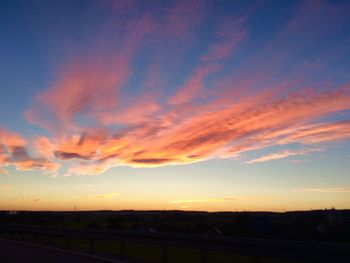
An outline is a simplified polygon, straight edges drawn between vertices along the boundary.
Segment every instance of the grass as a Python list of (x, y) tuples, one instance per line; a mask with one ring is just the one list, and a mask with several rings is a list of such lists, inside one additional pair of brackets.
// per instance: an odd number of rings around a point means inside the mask
[(169, 247), (168, 250), (168, 262), (171, 263), (175, 263), (179, 262), (186, 263), (191, 263), (200, 262), (201, 257), (200, 252), (199, 250), (193, 249), (183, 248), (173, 247)]
[(161, 263), (162, 261), (161, 255), (162, 256), (161, 246), (157, 245), (141, 243), (137, 243), (127, 242), (125, 245), (125, 253), (126, 257), (137, 260), (141, 260), (152, 263)]
[(90, 246), (90, 241), (86, 239), (78, 238), (72, 238), (70, 242), (70, 248), (73, 250), (81, 252), (89, 252)]
[(56, 237), (52, 238), (52, 244), (54, 247), (65, 248), (66, 246), (66, 238), (62, 237)]
[(250, 263), (257, 262), (255, 257), (246, 255), (235, 254), (218, 252), (209, 252), (208, 255), (208, 260), (209, 262), (226, 263), (230, 263), (234, 262), (241, 263)]
[(120, 243), (119, 241), (111, 240), (96, 240), (95, 243), (95, 249), (96, 253), (99, 253), (107, 255), (116, 256), (120, 255)]

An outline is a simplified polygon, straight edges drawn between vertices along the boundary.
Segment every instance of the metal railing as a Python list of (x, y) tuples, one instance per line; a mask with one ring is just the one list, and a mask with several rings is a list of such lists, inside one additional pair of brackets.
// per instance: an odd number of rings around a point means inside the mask
[(203, 263), (208, 263), (208, 253), (213, 251), (252, 256), (257, 259), (262, 258), (269, 258), (307, 262), (350, 262), (350, 243), (323, 242), (303, 241), (275, 240), (231, 237), (216, 235), (183, 234), (163, 233), (156, 233), (99, 229), (98, 230), (86, 229), (82, 230), (52, 227), (30, 226), (6, 224), (0, 224), (0, 234), (4, 235), (9, 234), (21, 237), (28, 235), (35, 237), (46, 237), (47, 245), (52, 245), (52, 239), (56, 237), (64, 238), (66, 248), (71, 250), (71, 240), (74, 238), (89, 240), (89, 253), (95, 253), (95, 242), (99, 240), (114, 240), (119, 242), (119, 258), (126, 260), (125, 245), (128, 242), (144, 244), (154, 244), (161, 247), (161, 261), (165, 263), (169, 261), (168, 247), (189, 248), (200, 251), (200, 261)]

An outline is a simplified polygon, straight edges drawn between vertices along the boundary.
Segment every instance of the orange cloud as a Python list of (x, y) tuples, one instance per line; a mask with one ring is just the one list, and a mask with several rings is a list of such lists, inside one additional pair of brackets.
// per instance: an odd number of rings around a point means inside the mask
[(33, 170), (56, 171), (60, 165), (44, 157), (40, 157), (34, 158), (29, 155), (27, 149), (28, 143), (23, 137), (16, 133), (5, 130), (0, 130), (0, 166), (14, 166), (18, 170)]
[(0, 129), (0, 140), (1, 144), (6, 146), (9, 147), (16, 147), (23, 146), (27, 144), (26, 140), (20, 135), (16, 133), (12, 132), (9, 131), (4, 129)]
[[(97, 174), (105, 171), (112, 166), (125, 165), (144, 167), (150, 167), (174, 164), (185, 164), (215, 158), (226, 158), (240, 152), (263, 148), (269, 146), (293, 143), (310, 144), (350, 138), (350, 121), (327, 123), (312, 124), (322, 116), (350, 109), (350, 97), (348, 88), (343, 87), (333, 92), (323, 92), (309, 91), (307, 97), (300, 94), (292, 94), (283, 99), (271, 97), (263, 99), (257, 96), (244, 101), (217, 109), (215, 107), (207, 112), (200, 111), (189, 116), (185, 115), (176, 120), (177, 124), (171, 125), (164, 125), (164, 121), (170, 117), (166, 113), (157, 119), (149, 119), (127, 129), (118, 131), (114, 134), (109, 131), (90, 130), (79, 135), (66, 135), (57, 140), (52, 142), (55, 157), (61, 160), (77, 159), (82, 161), (68, 168), (68, 173), (75, 174)], [(315, 150), (306, 150), (294, 152), (290, 151), (270, 155), (248, 162), (251, 163), (287, 157), (293, 155), (305, 155)]]

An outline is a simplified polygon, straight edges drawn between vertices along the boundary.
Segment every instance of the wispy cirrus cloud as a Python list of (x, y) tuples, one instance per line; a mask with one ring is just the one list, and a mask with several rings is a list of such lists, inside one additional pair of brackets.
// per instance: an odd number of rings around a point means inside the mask
[[(299, 144), (302, 150), (286, 150), (270, 154), (246, 162), (255, 163), (301, 155), (308, 155), (320, 148), (319, 144), (350, 139), (350, 120), (345, 113), (350, 111), (350, 78), (344, 77), (339, 80), (328, 69), (336, 60), (343, 57), (341, 50), (349, 50), (346, 41), (337, 43), (338, 49), (330, 51), (325, 45), (319, 45), (320, 39), (332, 39), (332, 35), (347, 26), (348, 16), (343, 4), (319, 2), (299, 3), (293, 14), (281, 24), (277, 31), (251, 50), (245, 46), (252, 39), (250, 16), (256, 5), (249, 7), (250, 11), (223, 15), (217, 13), (215, 23), (208, 18), (216, 9), (211, 7), (214, 3), (207, 1), (182, 1), (161, 5), (156, 10), (150, 9), (136, 1), (121, 4), (113, 4), (111, 8), (123, 22), (111, 20), (106, 29), (98, 30), (98, 41), (91, 38), (92, 51), (72, 56), (58, 68), (55, 79), (49, 83), (47, 89), (38, 92), (31, 107), (24, 114), (30, 123), (42, 126), (49, 131), (49, 135), (36, 137), (32, 143), (17, 134), (0, 132), (0, 166), (14, 166), (19, 170), (35, 169), (56, 171), (63, 166), (65, 175), (93, 175), (102, 173), (115, 166), (151, 167), (186, 164), (218, 158), (231, 158), (241, 153), (276, 146), (288, 148), (290, 144)], [(335, 18), (324, 21), (324, 17)], [(113, 36), (118, 34), (118, 42)]]
[(215, 33), (217, 35), (216, 42), (209, 45), (207, 54), (203, 55), (201, 59), (206, 62), (219, 61), (224, 59), (228, 59), (238, 47), (247, 35), (248, 33), (246, 28), (245, 23), (249, 16), (241, 16), (231, 17), (227, 18), (220, 24)]
[(303, 188), (297, 189), (294, 191), (301, 192), (307, 192), (324, 193), (350, 193), (350, 187), (324, 187), (322, 188)]
[(187, 199), (177, 200), (171, 201), (171, 203), (178, 204), (195, 203), (205, 203), (218, 202), (233, 201), (237, 199), (236, 197), (220, 197), (216, 198), (212, 198), (196, 199)]
[(17, 202), (40, 202), (41, 200), (40, 198), (34, 197), (35, 198), (31, 197), (17, 197), (13, 199)]
[(116, 196), (117, 195), (119, 194), (115, 193), (103, 193), (105, 194), (90, 195), (83, 198), (88, 199), (110, 199)]
[[(180, 120), (178, 125), (169, 127), (163, 124), (168, 115), (156, 120), (151, 120), (136, 127), (121, 131), (114, 135), (97, 131), (62, 138), (52, 143), (56, 159), (65, 160), (76, 159), (81, 161), (70, 168), (70, 172), (81, 174), (93, 174), (102, 172), (112, 166), (120, 165), (143, 166), (148, 167), (175, 164), (184, 164), (219, 157), (225, 157), (254, 149), (259, 149), (269, 146), (293, 143), (312, 144), (350, 138), (350, 122), (308, 124), (322, 115), (349, 108), (348, 90), (340, 92), (321, 94), (314, 93), (314, 96), (304, 97), (297, 95), (276, 102), (270, 101), (262, 101), (258, 104), (240, 103), (210, 112), (202, 113)], [(263, 159), (280, 158), (295, 155), (304, 155), (315, 150), (309, 150), (309, 152), (302, 151), (296, 152), (289, 151), (266, 157)], [(294, 111), (296, 106), (301, 111)]]
[(322, 149), (316, 148), (318, 149), (306, 149), (294, 151), (288, 150), (275, 153), (273, 153), (251, 160), (245, 162), (248, 164), (257, 163), (271, 161), (271, 160), (275, 160), (287, 158), (293, 156), (302, 156), (307, 155), (313, 152), (317, 152), (322, 151), (324, 150)]
[(172, 104), (180, 104), (188, 102), (194, 99), (203, 88), (204, 84), (203, 83), (205, 79), (209, 74), (217, 69), (217, 66), (205, 66), (207, 67), (200, 68), (195, 71), (191, 76), (189, 80), (187, 80), (184, 86), (179, 90), (178, 90), (176, 94), (170, 98), (169, 103)]

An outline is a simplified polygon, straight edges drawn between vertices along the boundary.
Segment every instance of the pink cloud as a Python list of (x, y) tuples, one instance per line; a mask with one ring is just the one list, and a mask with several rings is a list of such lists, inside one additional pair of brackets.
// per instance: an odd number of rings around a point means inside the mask
[[(310, 91), (308, 96), (303, 96), (296, 94), (289, 95), (283, 99), (270, 97), (263, 100), (256, 98), (250, 98), (248, 102), (244, 101), (207, 112), (200, 111), (190, 117), (186, 116), (175, 126), (163, 126), (163, 119), (153, 119), (130, 128), (113, 135), (96, 131), (90, 134), (66, 136), (54, 143), (55, 156), (62, 160), (79, 159), (83, 162), (69, 168), (69, 173), (75, 174), (95, 174), (100, 173), (113, 166), (124, 165), (150, 167), (174, 164), (183, 164), (201, 161), (213, 158), (226, 157), (245, 151), (276, 145), (293, 143), (308, 144), (346, 139), (350, 137), (349, 122), (311, 124), (324, 115), (350, 109), (350, 97), (348, 88), (343, 87), (333, 92), (321, 92)], [(306, 151), (288, 152), (269, 155), (253, 162), (255, 162), (287, 157), (293, 155), (304, 155), (312, 152), (314, 150)]]
[(202, 56), (202, 60), (208, 62), (212, 61), (216, 61), (228, 58), (238, 47), (247, 35), (247, 31), (244, 26), (244, 23), (247, 18), (245, 17), (233, 17), (226, 20), (220, 27), (216, 32), (218, 37), (219, 41), (212, 43), (209, 47), (208, 53), (206, 55)]
[(198, 96), (198, 93), (203, 89), (204, 83), (205, 78), (211, 73), (218, 69), (217, 68), (216, 66), (207, 66), (197, 69), (186, 82), (184, 86), (179, 90), (177, 92), (174, 96), (170, 98), (169, 103), (172, 104), (180, 104), (185, 103), (189, 101)]
[(106, 54), (105, 47), (110, 45), (110, 34), (105, 34), (108, 36), (97, 41), (94, 53), (83, 56), (73, 57), (68, 61), (66, 65), (59, 70), (54, 81), (50, 83), (50, 88), (37, 94), (36, 99), (36, 103), (25, 112), (26, 119), (31, 123), (39, 125), (49, 130), (53, 133), (60, 133), (69, 126), (70, 127), (77, 124), (76, 119), (80, 117), (88, 116), (89, 121), (98, 122), (104, 117), (114, 113), (120, 102), (118, 97), (122, 87), (127, 81), (132, 71), (131, 66), (136, 51), (142, 44), (142, 40), (146, 34), (150, 33), (153, 27), (152, 20), (145, 14), (137, 19), (131, 19), (120, 30), (127, 32), (112, 49), (111, 54)]
[[(86, 62), (74, 63), (69, 69), (62, 73), (62, 77), (54, 83), (50, 89), (42, 93), (37, 96), (37, 104), (28, 110), (25, 115), (28, 120), (32, 123), (39, 124), (46, 128), (57, 129), (61, 127), (66, 127), (74, 124), (75, 117), (82, 114), (90, 114), (94, 119), (98, 115), (114, 109), (117, 104), (117, 87), (123, 83), (128, 73), (127, 65), (117, 63), (102, 65), (97, 61), (89, 61), (90, 68), (85, 67)], [(47, 121), (53, 117), (58, 125), (52, 126), (52, 121)]]
[(43, 136), (40, 136), (36, 138), (34, 142), (34, 147), (37, 152), (42, 156), (47, 158), (48, 159), (52, 159), (54, 156), (54, 146), (48, 138)]
[(330, 141), (341, 140), (341, 139), (345, 140), (350, 138), (350, 121), (340, 121), (342, 122), (329, 123), (312, 125), (301, 127), (288, 137), (280, 142), (287, 143), (294, 141), (299, 141), (304, 144), (309, 144), (320, 143)]
[[(119, 3), (114, 6), (117, 14), (128, 14), (132, 18), (123, 27), (114, 29), (122, 36), (114, 43), (108, 37), (99, 39), (94, 53), (73, 57), (57, 72), (56, 80), (50, 83), (48, 89), (37, 94), (35, 102), (25, 114), (28, 121), (43, 126), (51, 132), (50, 136), (36, 138), (33, 148), (40, 157), (32, 158), (27, 152), (28, 143), (21, 136), (0, 131), (0, 142), (5, 145), (0, 153), (0, 161), (4, 166), (10, 163), (20, 169), (58, 169), (59, 163), (68, 163), (67, 174), (99, 174), (114, 166), (122, 165), (148, 167), (186, 164), (216, 158), (229, 158), (243, 152), (255, 150), (270, 146), (294, 143), (306, 145), (350, 139), (350, 120), (336, 121), (332, 117), (350, 110), (350, 84), (340, 85), (322, 77), (321, 65), (314, 67), (319, 57), (293, 64), (294, 54), (317, 39), (318, 35), (328, 36), (332, 33), (331, 22), (324, 31), (313, 31), (325, 14), (333, 15), (339, 11), (328, 8), (328, 4), (303, 5), (291, 21), (258, 50), (243, 61), (239, 67), (227, 71), (224, 62), (225, 58), (231, 57), (248, 37), (248, 16), (226, 19), (214, 27), (215, 41), (209, 43), (204, 51), (186, 72), (187, 76), (183, 85), (172, 91), (170, 96), (164, 92), (170, 86), (173, 72), (180, 69), (196, 37), (196, 28), (201, 25), (206, 3), (202, 1), (180, 1), (156, 15), (151, 12), (141, 12), (137, 1)], [(142, 72), (140, 90), (128, 81), (139, 74), (133, 64), (144, 47), (154, 51)], [(287, 151), (265, 155), (248, 163), (284, 158), (289, 156), (310, 154), (306, 151)], [(116, 45), (107, 55), (103, 49), (111, 43)], [(334, 24), (340, 25), (345, 21), (341, 19)], [(137, 18), (132, 17), (133, 13), (139, 14)]]
[(199, 24), (204, 14), (204, 7), (209, 4), (202, 0), (181, 0), (183, 1), (178, 1), (172, 6), (164, 10), (165, 15), (164, 20), (158, 21), (157, 27), (157, 31), (155, 32), (163, 36), (167, 36), (179, 38), (186, 38), (190, 37), (193, 30), (195, 26)]

